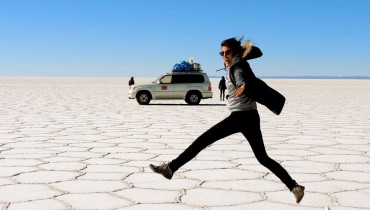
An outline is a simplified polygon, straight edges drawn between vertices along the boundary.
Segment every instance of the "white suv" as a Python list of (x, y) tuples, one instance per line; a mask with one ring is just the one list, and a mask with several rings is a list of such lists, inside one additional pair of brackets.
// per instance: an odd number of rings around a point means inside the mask
[(149, 104), (151, 100), (164, 99), (168, 100), (171, 99), (180, 99), (185, 100), (188, 104), (193, 105), (199, 104), (201, 99), (213, 98), (212, 88), (211, 83), (206, 73), (204, 73), (201, 71), (178, 71), (180, 72), (173, 71), (172, 73), (168, 73), (161, 76), (150, 84), (142, 85), (133, 85), (128, 92), (128, 97), (132, 99), (136, 98), (138, 103), (141, 105)]

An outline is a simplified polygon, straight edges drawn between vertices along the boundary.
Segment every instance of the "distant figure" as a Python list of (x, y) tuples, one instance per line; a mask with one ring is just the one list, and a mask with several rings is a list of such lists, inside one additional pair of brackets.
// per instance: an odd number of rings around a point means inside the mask
[(130, 77), (132, 78), (129, 80), (129, 85), (130, 87), (135, 84), (134, 79), (134, 77)]
[(219, 83), (220, 97), (220, 101), (224, 101), (225, 99), (225, 90), (227, 89), (226, 84), (225, 78), (223, 75)]

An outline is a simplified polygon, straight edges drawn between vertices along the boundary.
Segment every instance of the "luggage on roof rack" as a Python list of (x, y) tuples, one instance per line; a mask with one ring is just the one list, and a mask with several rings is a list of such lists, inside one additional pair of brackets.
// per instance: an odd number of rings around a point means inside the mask
[(202, 71), (201, 69), (201, 65), (198, 63), (191, 63), (186, 61), (182, 61), (179, 63), (175, 64), (172, 71), (175, 72), (192, 72), (196, 71), (197, 72)]

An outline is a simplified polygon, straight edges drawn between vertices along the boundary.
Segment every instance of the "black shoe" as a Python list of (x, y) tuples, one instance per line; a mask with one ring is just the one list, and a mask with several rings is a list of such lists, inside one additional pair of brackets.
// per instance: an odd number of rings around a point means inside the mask
[(152, 164), (149, 165), (150, 167), (154, 172), (162, 175), (166, 178), (170, 180), (171, 178), (172, 180), (173, 174), (173, 173), (171, 169), (170, 169), (168, 164), (165, 163), (159, 166), (156, 166)]
[(304, 188), (304, 186), (301, 186), (297, 184), (293, 189), (292, 192), (294, 195), (296, 199), (296, 202), (299, 203), (300, 203), (300, 202), (302, 199), (304, 195), (305, 186)]

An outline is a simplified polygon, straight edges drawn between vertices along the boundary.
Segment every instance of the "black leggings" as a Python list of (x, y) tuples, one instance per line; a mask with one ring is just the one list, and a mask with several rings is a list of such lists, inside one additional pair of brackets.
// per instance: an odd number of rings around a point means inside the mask
[(175, 159), (170, 162), (169, 165), (170, 169), (174, 172), (196, 156), (201, 151), (218, 140), (233, 134), (240, 132), (244, 135), (249, 142), (254, 153), (258, 161), (272, 172), (291, 190), (293, 189), (296, 183), (282, 166), (267, 155), (263, 141), (262, 134), (260, 128), (260, 118), (257, 110), (232, 112), (230, 116), (226, 118), (222, 121), (215, 125), (200, 136), (181, 154)]
[(224, 100), (225, 98), (225, 89), (221, 89), (220, 92), (220, 100)]

